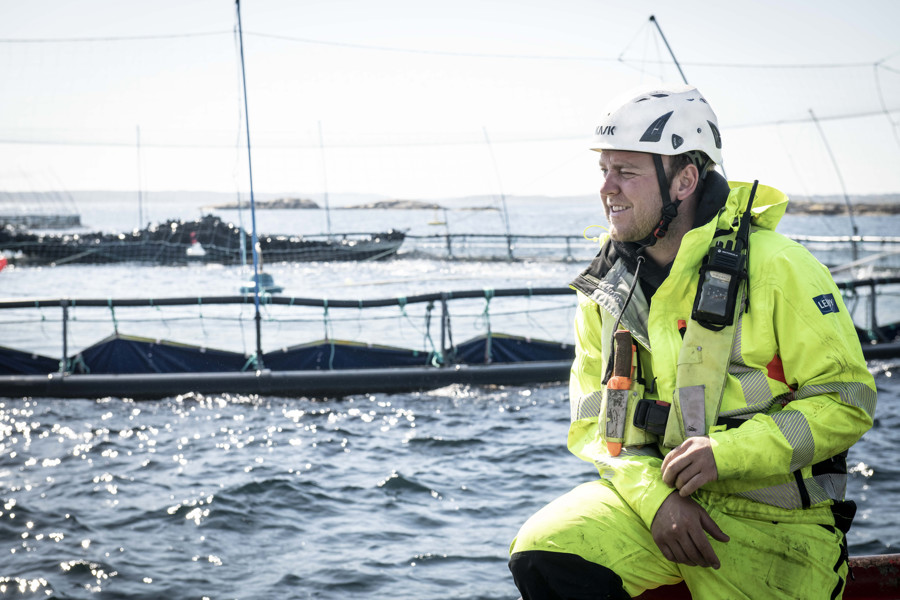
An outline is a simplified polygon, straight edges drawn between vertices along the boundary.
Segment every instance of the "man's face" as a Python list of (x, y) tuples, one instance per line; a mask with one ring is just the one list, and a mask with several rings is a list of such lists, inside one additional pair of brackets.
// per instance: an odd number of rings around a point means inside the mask
[(600, 191), (605, 214), (610, 226), (610, 236), (614, 241), (631, 242), (640, 241), (652, 233), (659, 222), (661, 215), (662, 203), (656, 171), (651, 154), (644, 153), (614, 150), (602, 150), (600, 158), (600, 168), (605, 180)]

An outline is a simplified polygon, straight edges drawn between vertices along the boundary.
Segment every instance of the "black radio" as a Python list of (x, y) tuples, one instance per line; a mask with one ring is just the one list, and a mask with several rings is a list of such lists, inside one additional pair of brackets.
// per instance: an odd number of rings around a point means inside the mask
[[(691, 317), (705, 328), (715, 331), (721, 330), (733, 324), (736, 303), (741, 282), (749, 277), (747, 265), (753, 202), (759, 181), (754, 181), (734, 241), (729, 240), (724, 246), (720, 241), (711, 247), (700, 268), (698, 286)], [(749, 303), (744, 308), (749, 311)]]
[(733, 323), (735, 304), (738, 294), (738, 286), (746, 275), (745, 266), (746, 256), (739, 248), (734, 248), (730, 240), (725, 246), (720, 242), (711, 248), (700, 270), (700, 278), (693, 308), (692, 319), (709, 329), (718, 330)]

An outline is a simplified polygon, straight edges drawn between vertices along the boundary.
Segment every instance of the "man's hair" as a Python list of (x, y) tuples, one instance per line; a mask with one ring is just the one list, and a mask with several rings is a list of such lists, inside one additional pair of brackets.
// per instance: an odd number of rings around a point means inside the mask
[(700, 151), (690, 151), (685, 153), (670, 156), (670, 170), (669, 177), (673, 177), (685, 167), (693, 163), (698, 169), (701, 178), (705, 177), (705, 172), (714, 168), (714, 164), (704, 152)]
[(684, 153), (670, 156), (669, 167), (667, 174), (670, 183), (678, 173), (688, 165), (693, 164), (696, 166), (699, 172), (699, 179), (695, 193), (700, 198), (705, 181), (707, 172), (713, 169), (715, 165), (703, 151), (691, 151)]

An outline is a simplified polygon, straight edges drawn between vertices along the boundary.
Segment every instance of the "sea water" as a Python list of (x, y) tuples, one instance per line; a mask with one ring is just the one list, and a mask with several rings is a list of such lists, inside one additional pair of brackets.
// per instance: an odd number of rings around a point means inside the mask
[[(568, 408), (564, 385), (532, 387), (474, 388), (455, 386), (421, 394), (365, 395), (324, 402), (267, 397), (191, 396), (141, 403), (117, 399), (68, 401), (44, 399), (1, 401), (0, 410), (2, 491), (0, 495), (0, 565), (8, 596), (42, 598), (390, 598), (414, 600), (435, 598), (508, 599), (517, 597), (506, 567), (508, 546), (521, 522), (544, 504), (579, 483), (596, 477), (595, 469), (565, 451)], [(861, 509), (849, 537), (852, 554), (897, 552), (900, 544), (899, 474), (895, 459), (900, 413), (900, 388), (888, 370), (877, 373), (880, 394), (877, 424), (850, 452), (849, 494)]]
[[(508, 545), (522, 522), (544, 504), (578, 484), (596, 477), (595, 469), (566, 452), (565, 443), (569, 411), (565, 384), (524, 387), (452, 386), (428, 392), (396, 395), (363, 394), (338, 400), (192, 394), (150, 402), (29, 398), (0, 400), (0, 598), (384, 598), (418, 600), (434, 598), (505, 599), (517, 597), (506, 567)], [(386, 297), (452, 289), (566, 285), (583, 265), (572, 263), (464, 263), (402, 257), (376, 263), (270, 265), (267, 269), (296, 296), (344, 298)], [(897, 552), (900, 545), (900, 480), (895, 458), (900, 426), (900, 392), (895, 361), (870, 362), (880, 392), (875, 427), (849, 452), (849, 494), (860, 506), (849, 540), (852, 555)], [(223, 267), (72, 266), (16, 268), (0, 273), (0, 295), (7, 297), (150, 297), (233, 294), (241, 272)], [(559, 234), (600, 220), (585, 212), (569, 229), (558, 221), (575, 220), (569, 207), (550, 219), (544, 205), (523, 208), (516, 227)], [(40, 320), (0, 323), (3, 341), (36, 339), (51, 352), (60, 343)], [(556, 339), (571, 338), (570, 314), (535, 310), (526, 322)], [(297, 334), (266, 324), (266, 347), (293, 343)], [(390, 226), (397, 211), (372, 211), (366, 221), (373, 230)], [(804, 233), (843, 233), (834, 221), (807, 220)], [(113, 325), (110, 316), (83, 335), (85, 345), (105, 336)], [(208, 318), (200, 334), (226, 345), (237, 340), (217, 338), (218, 322)], [(125, 321), (131, 334), (160, 321), (152, 314), (144, 321)], [(163, 328), (175, 336), (194, 319), (170, 320)], [(473, 332), (485, 324), (482, 316), (468, 323)], [(411, 222), (433, 216), (403, 214)], [(874, 219), (871, 228), (888, 226)]]

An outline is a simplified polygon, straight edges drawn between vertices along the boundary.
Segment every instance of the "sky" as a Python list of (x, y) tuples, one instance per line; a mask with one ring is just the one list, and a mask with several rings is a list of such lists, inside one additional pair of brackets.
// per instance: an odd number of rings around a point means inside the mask
[[(368, 193), (404, 199), (434, 199), (481, 194), (568, 196), (596, 194), (600, 184), (597, 156), (587, 148), (605, 102), (637, 84), (682, 79), (658, 31), (648, 18), (654, 15), (686, 78), (700, 89), (718, 114), (728, 179), (770, 184), (794, 195), (900, 193), (900, 38), (896, 33), (900, 3), (893, 0), (819, 1), (477, 0), (244, 0), (241, 4), (253, 185), (256, 193), (312, 194)], [(232, 0), (28, 0), (0, 0), (0, 191), (79, 190), (176, 190), (248, 193), (250, 180), (235, 4)]]

